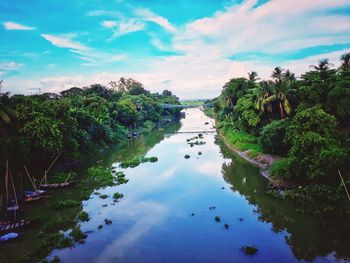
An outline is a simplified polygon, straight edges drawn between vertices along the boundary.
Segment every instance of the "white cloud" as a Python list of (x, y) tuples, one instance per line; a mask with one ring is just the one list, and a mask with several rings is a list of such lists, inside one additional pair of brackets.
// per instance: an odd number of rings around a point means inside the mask
[(147, 9), (136, 9), (135, 12), (136, 15), (140, 17), (146, 21), (149, 21), (157, 24), (162, 27), (168, 31), (172, 33), (176, 33), (177, 31), (177, 29), (165, 18), (159, 15), (158, 15)]
[[(187, 52), (202, 53), (209, 48), (215, 48), (220, 49), (223, 55), (228, 56), (239, 52), (260, 51), (272, 52), (274, 53), (294, 50), (322, 44), (327, 45), (338, 44), (340, 36), (342, 39), (342, 43), (350, 43), (350, 37), (349, 30), (350, 26), (350, 17), (342, 15), (327, 15), (326, 13), (340, 7), (350, 7), (350, 1), (340, 0), (329, 1), (323, 0), (315, 2), (310, 0), (306, 1), (302, 0), (286, 1), (282, 0), (272, 0), (258, 7), (254, 7), (258, 0), (245, 1), (241, 4), (234, 4), (223, 11), (218, 12), (213, 16), (200, 19), (186, 25), (185, 31), (175, 37), (173, 43), (176, 50)], [(293, 41), (293, 45), (288, 45), (289, 41)]]
[(109, 28), (113, 28), (117, 26), (119, 24), (115, 21), (102, 21), (101, 24), (103, 27)]
[(124, 19), (126, 20), (116, 21), (102, 21), (101, 25), (108, 28), (111, 28), (114, 32), (111, 38), (112, 39), (117, 38), (123, 35), (142, 30), (145, 28), (145, 24), (141, 21), (136, 19)]
[(88, 65), (97, 63), (101, 64), (110, 63), (122, 60), (128, 57), (124, 54), (110, 54), (105, 52), (101, 52), (83, 44), (77, 41), (72, 40), (77, 34), (70, 33), (65, 35), (56, 35), (42, 34), (41, 36), (55, 46), (62, 48), (67, 48), (72, 53), (77, 54), (79, 59), (89, 62)]
[(21, 66), (18, 63), (12, 61), (8, 62), (0, 63), (0, 70), (7, 71), (11, 71), (16, 70)]
[(62, 35), (61, 35), (41, 34), (41, 36), (51, 43), (53, 45), (62, 48), (68, 48), (73, 50), (82, 51), (86, 51), (90, 49), (86, 46), (76, 41), (74, 41), (71, 39), (75, 36), (74, 34)]
[(8, 30), (34, 30), (37, 28), (29, 26), (28, 26), (21, 24), (13, 22), (7, 21), (9, 22), (4, 22), (3, 24), (5, 29)]

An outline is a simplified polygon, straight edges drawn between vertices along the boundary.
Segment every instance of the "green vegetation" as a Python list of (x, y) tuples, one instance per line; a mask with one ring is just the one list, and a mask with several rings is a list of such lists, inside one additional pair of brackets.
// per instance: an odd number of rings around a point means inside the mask
[(255, 255), (258, 251), (258, 249), (254, 246), (243, 246), (242, 248), (241, 246), (241, 251), (245, 253), (245, 254), (250, 256)]
[(221, 222), (221, 218), (219, 216), (215, 216), (214, 220), (217, 222)]
[(121, 168), (127, 168), (132, 167), (130, 168), (136, 167), (140, 164), (142, 163), (149, 162), (157, 162), (158, 160), (158, 158), (156, 157), (142, 157), (140, 158), (136, 158), (132, 160), (127, 161), (123, 161), (120, 165)]
[(81, 221), (84, 222), (86, 222), (90, 220), (89, 214), (87, 212), (83, 211), (80, 213), (79, 214), (77, 218)]
[(106, 225), (108, 225), (112, 224), (112, 220), (106, 218), (104, 221)]
[[(7, 93), (0, 93), (0, 135), (2, 139), (0, 146), (0, 160), (9, 160), (10, 166), (22, 167), (26, 164), (29, 168), (37, 164), (41, 165), (52, 161), (61, 151), (63, 157), (74, 159), (78, 157), (80, 153), (88, 152), (92, 153), (101, 148), (127, 137), (128, 133), (137, 129), (141, 131), (151, 129), (163, 118), (170, 118), (174, 116), (180, 116), (181, 109), (163, 109), (161, 104), (180, 104), (179, 99), (166, 89), (162, 94), (152, 93), (144, 89), (142, 84), (132, 79), (122, 79), (110, 82), (111, 88), (98, 84), (94, 84), (90, 86), (81, 88), (75, 87), (63, 91), (59, 94), (48, 93), (30, 96), (16, 95), (11, 96)], [(0, 170), (4, 170), (4, 162), (0, 162)]]
[(121, 193), (117, 192), (115, 194), (114, 192), (113, 198), (115, 202), (124, 197), (125, 196)]
[(104, 194), (99, 196), (101, 197), (99, 198), (103, 199), (107, 199), (109, 196), (106, 194)]
[(71, 200), (67, 199), (69, 200), (57, 201), (51, 206), (55, 209), (62, 209), (66, 208), (77, 207), (81, 205), (81, 203), (77, 201), (73, 200)]
[(189, 159), (190, 157), (190, 155), (185, 155), (184, 157), (185, 159)]
[(102, 166), (95, 166), (97, 167), (92, 167), (88, 169), (88, 173), (92, 181), (96, 183), (98, 185), (102, 187), (110, 186), (114, 186), (117, 185), (117, 178), (113, 176), (112, 171), (110, 168), (100, 167)]
[[(272, 165), (270, 172), (273, 176), (299, 184), (313, 186), (319, 190), (321, 185), (331, 188), (346, 199), (345, 191), (340, 184), (338, 169), (342, 172), (345, 181), (349, 188), (350, 180), (350, 164), (349, 160), (350, 152), (350, 67), (348, 58), (350, 53), (341, 56), (341, 66), (333, 70), (327, 59), (321, 60), (317, 66), (311, 66), (312, 70), (305, 73), (298, 79), (288, 70), (277, 67), (273, 70), (269, 81), (258, 81), (256, 72), (251, 72), (248, 79), (242, 78), (232, 79), (224, 85), (221, 95), (210, 102), (214, 104), (214, 111), (219, 130), (230, 144), (243, 151), (248, 151), (248, 156), (252, 157), (257, 156), (262, 152), (279, 155), (283, 158)], [(298, 200), (308, 200), (309, 196), (303, 199), (306, 193), (301, 194), (296, 190), (289, 195), (295, 195)], [(309, 193), (316, 196), (316, 200), (321, 200), (316, 190)]]

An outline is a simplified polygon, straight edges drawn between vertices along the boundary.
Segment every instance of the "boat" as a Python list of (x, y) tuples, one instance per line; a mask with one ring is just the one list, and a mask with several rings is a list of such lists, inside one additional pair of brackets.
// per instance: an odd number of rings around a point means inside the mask
[(21, 235), (20, 234), (13, 232), (9, 232), (11, 233), (8, 233), (4, 235), (0, 236), (0, 242), (6, 242), (17, 238)]
[(39, 189), (45, 190), (49, 190), (54, 189), (68, 187), (73, 185), (76, 183), (73, 181), (69, 182), (60, 183), (48, 184), (41, 184), (39, 187)]
[(19, 220), (21, 221), (9, 222), (11, 221), (1, 223), (0, 226), (0, 234), (1, 232), (5, 232), (18, 228), (23, 227), (27, 225), (32, 221), (28, 220)]

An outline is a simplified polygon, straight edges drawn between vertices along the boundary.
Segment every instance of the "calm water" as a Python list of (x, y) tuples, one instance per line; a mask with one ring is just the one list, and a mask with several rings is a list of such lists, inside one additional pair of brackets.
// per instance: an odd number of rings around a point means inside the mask
[[(266, 180), (258, 174), (258, 170), (229, 151), (216, 137), (215, 133), (204, 134), (205, 145), (188, 146), (186, 140), (198, 134), (183, 133), (173, 134), (163, 130), (122, 144), (105, 155), (99, 164), (115, 167), (125, 173), (130, 182), (123, 185), (101, 189), (90, 189), (111, 196), (104, 200), (93, 194), (88, 201), (83, 201), (83, 210), (89, 213), (91, 220), (81, 224), (81, 230), (90, 232), (85, 243), (74, 247), (52, 251), (49, 257), (59, 256), (62, 262), (99, 262), (103, 263), (114, 262), (147, 262), (151, 263), (164, 262), (292, 262), (300, 261), (335, 262), (337, 256), (343, 259), (350, 256), (349, 228), (328, 222), (322, 222), (310, 216), (297, 213), (291, 203), (274, 199), (265, 193)], [(50, 204), (57, 198), (75, 198), (77, 189), (56, 191), (52, 198), (41, 203), (33, 204), (24, 208), (40, 216), (44, 214), (50, 219), (75, 217), (80, 208), (55, 211), (50, 208)], [(35, 241), (34, 237), (38, 230), (31, 230), (18, 242), (2, 245), (0, 262), (16, 262), (22, 251), (28, 251)], [(180, 131), (186, 131), (211, 129), (214, 122), (198, 109), (186, 109), (186, 118), (182, 120)], [(143, 155), (159, 157), (158, 163), (145, 163), (135, 168), (119, 169), (119, 163), (123, 160)], [(240, 251), (240, 246), (253, 245), (259, 249), (256, 255), (251, 257), (247, 256)], [(117, 191), (123, 193), (125, 198), (115, 205), (111, 205), (113, 193)], [(111, 219), (114, 223), (108, 226), (104, 224), (105, 217)], [(220, 216), (221, 222), (215, 222), (215, 216)], [(105, 226), (100, 230), (96, 229), (100, 224)], [(188, 160), (183, 157), (187, 154), (191, 155)], [(225, 223), (229, 224), (228, 231), (224, 227)], [(216, 210), (209, 210), (210, 206), (215, 206)]]

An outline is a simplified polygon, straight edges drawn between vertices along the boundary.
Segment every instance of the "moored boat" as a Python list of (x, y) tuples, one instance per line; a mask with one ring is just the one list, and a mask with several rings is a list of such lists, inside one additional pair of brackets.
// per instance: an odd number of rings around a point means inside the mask
[(73, 185), (76, 183), (73, 181), (69, 182), (60, 183), (50, 184), (43, 184), (39, 186), (39, 189), (47, 190), (61, 188), (68, 187)]
[(4, 222), (0, 224), (0, 233), (2, 232), (6, 232), (14, 229), (23, 227), (27, 225), (32, 221), (29, 220), (22, 220), (18, 221), (10, 221)]

